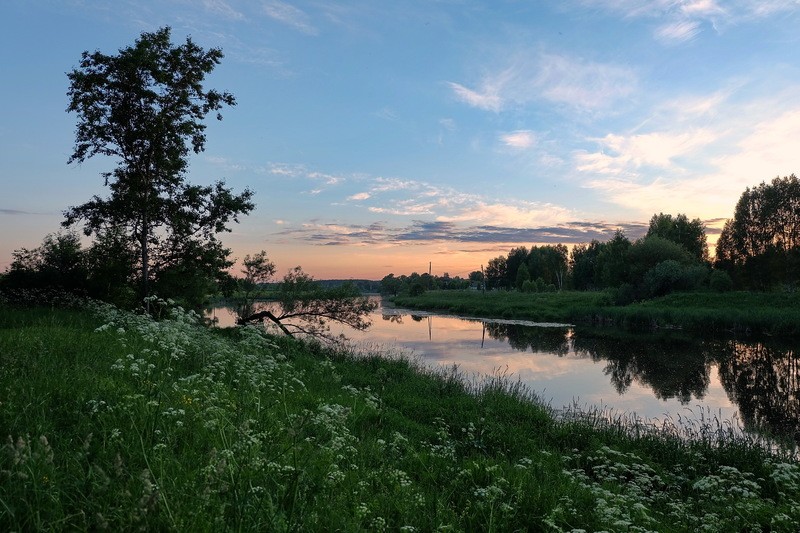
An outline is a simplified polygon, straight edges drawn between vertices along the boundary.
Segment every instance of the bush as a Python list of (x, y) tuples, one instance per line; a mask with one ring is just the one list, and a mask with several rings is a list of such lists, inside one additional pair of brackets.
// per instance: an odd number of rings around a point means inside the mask
[(712, 291), (719, 292), (727, 292), (733, 289), (733, 283), (732, 279), (728, 273), (722, 270), (713, 270), (710, 276), (709, 286)]
[(614, 300), (615, 305), (620, 306), (624, 306), (633, 303), (636, 299), (636, 290), (634, 286), (628, 283), (624, 283), (616, 290), (616, 294)]
[(415, 282), (410, 286), (409, 291), (409, 295), (412, 296), (418, 296), (422, 295), (425, 291), (425, 287), (420, 283), (419, 282)]
[(648, 298), (666, 295), (675, 291), (690, 290), (695, 289), (703, 284), (707, 274), (706, 268), (701, 266), (685, 266), (674, 260), (664, 260), (646, 272), (642, 285), (642, 292)]

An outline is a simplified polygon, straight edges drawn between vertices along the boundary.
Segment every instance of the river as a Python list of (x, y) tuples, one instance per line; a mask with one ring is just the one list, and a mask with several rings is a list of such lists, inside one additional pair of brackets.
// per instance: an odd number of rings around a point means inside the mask
[[(553, 408), (576, 407), (586, 410), (599, 409), (620, 415), (644, 418), (655, 422), (669, 420), (680, 425), (698, 427), (703, 424), (741, 427), (750, 432), (766, 430), (790, 436), (800, 443), (800, 360), (793, 344), (732, 338), (695, 338), (675, 331), (655, 335), (629, 334), (609, 327), (599, 332), (563, 325), (458, 317), (410, 310), (381, 305), (372, 315), (372, 326), (366, 331), (336, 329), (358, 344), (404, 350), (428, 364), (443, 367), (457, 366), (467, 377), (500, 374), (520, 380)], [(220, 326), (234, 325), (235, 319), (231, 309), (217, 307), (209, 312), (208, 317), (216, 317)]]

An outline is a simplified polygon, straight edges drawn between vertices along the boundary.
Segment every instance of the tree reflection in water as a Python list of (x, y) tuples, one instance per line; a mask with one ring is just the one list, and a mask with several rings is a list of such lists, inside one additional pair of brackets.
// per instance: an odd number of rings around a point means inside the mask
[(746, 429), (788, 436), (800, 444), (800, 358), (793, 346), (772, 342), (746, 342), (731, 340), (672, 338), (668, 336), (594, 336), (559, 328), (543, 328), (501, 323), (486, 323), (486, 333), (494, 339), (507, 341), (515, 350), (556, 354), (561, 357), (570, 355), (606, 363), (604, 371), (620, 396), (629, 390), (634, 381), (651, 389), (657, 398), (664, 400), (675, 398), (685, 405), (703, 398), (708, 390), (712, 365), (718, 365), (721, 383), (730, 400), (738, 406), (739, 416)]
[(792, 436), (796, 442), (800, 442), (800, 362), (795, 350), (785, 345), (757, 343), (745, 343), (733, 341), (718, 344), (721, 353), (719, 369), (721, 381), (731, 400), (738, 405), (741, 418), (747, 429), (768, 428), (779, 434)]
[(403, 322), (403, 315), (399, 314), (382, 314), (381, 316), (382, 320), (388, 321), (392, 323), (402, 324)]

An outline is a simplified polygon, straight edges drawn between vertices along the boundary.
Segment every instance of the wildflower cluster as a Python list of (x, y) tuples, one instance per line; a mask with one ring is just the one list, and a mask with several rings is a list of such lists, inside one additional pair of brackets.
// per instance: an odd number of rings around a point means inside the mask
[[(758, 478), (751, 472), (743, 472), (733, 466), (721, 465), (703, 475), (695, 465), (677, 465), (669, 471), (657, 472), (638, 455), (619, 451), (603, 446), (592, 454), (573, 454), (565, 457), (565, 463), (578, 466), (564, 471), (578, 486), (590, 492), (595, 499), (597, 519), (610, 530), (635, 531), (659, 531), (659, 524), (668, 523), (675, 529), (682, 531), (707, 531), (760, 530), (791, 531), (783, 526), (800, 522), (797, 503), (799, 494), (795, 483), (800, 470), (795, 464), (778, 463), (771, 466), (770, 480)], [(780, 494), (787, 500), (780, 505), (766, 495), (770, 482), (777, 481), (792, 492)]]

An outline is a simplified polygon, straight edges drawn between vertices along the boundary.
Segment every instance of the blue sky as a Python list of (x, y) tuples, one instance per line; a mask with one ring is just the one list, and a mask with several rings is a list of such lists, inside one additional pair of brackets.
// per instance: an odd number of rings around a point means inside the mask
[(220, 47), (226, 55), (206, 85), (235, 94), (238, 104), (209, 125), (206, 152), (192, 158), (188, 180), (203, 184), (222, 178), (235, 190), (254, 189), (257, 209), (222, 239), (238, 257), (265, 249), (283, 271), (298, 264), (317, 277), (379, 277), (425, 270), (464, 276), (514, 246), (559, 242), (571, 244), (609, 238), (617, 227), (638, 238), (654, 212), (681, 213), (707, 221), (711, 242), (746, 187), (797, 171), (800, 148), (800, 2), (785, 0), (682, 0), (440, 1), (114, 0), (4, 0), (0, 6), (0, 62), (2, 66), (0, 144), (0, 270), (8, 266), (13, 249), (38, 246), (44, 234), (58, 230), (62, 210), (105, 192), (100, 174), (114, 163), (96, 159), (81, 166), (66, 164), (74, 142), (75, 116), (66, 113), (67, 72), (76, 66), (83, 50), (112, 52), (130, 44), (143, 32), (170, 25), (175, 43), (189, 36), (203, 47)]

